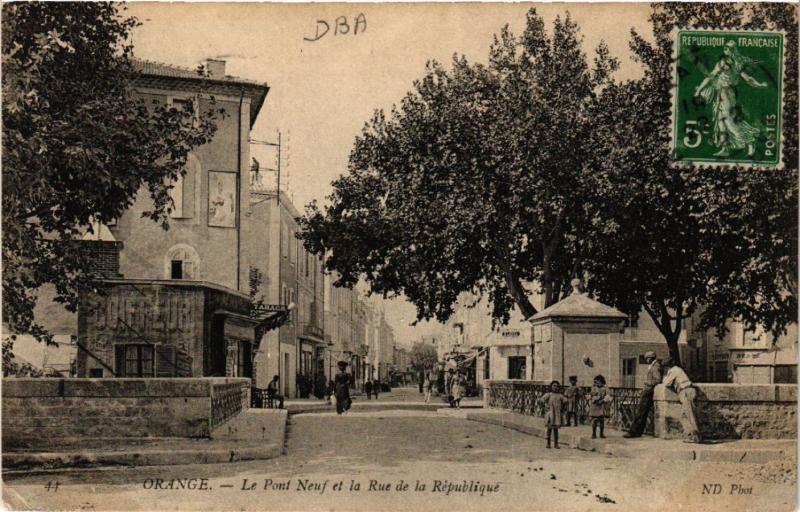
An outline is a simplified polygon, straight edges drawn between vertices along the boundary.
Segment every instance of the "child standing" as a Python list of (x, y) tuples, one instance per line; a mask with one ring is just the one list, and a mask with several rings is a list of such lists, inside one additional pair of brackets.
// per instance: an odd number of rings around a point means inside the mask
[(550, 392), (543, 395), (540, 399), (544, 406), (546, 412), (545, 416), (547, 431), (547, 448), (551, 448), (551, 433), (554, 441), (554, 448), (559, 449), (559, 444), (558, 429), (561, 425), (562, 414), (567, 401), (561, 391), (561, 386), (559, 381), (553, 380), (550, 386)]
[(605, 438), (604, 433), (604, 420), (606, 416), (606, 404), (611, 401), (611, 396), (605, 386), (606, 382), (602, 375), (598, 375), (594, 378), (593, 385), (590, 397), (589, 415), (592, 420), (592, 438), (596, 438), (597, 430), (599, 426), (600, 438)]
[(577, 385), (577, 376), (569, 376), (570, 385), (564, 390), (564, 395), (567, 400), (566, 413), (566, 426), (571, 426), (573, 420), (575, 426), (578, 426), (578, 411), (580, 395), (580, 391)]

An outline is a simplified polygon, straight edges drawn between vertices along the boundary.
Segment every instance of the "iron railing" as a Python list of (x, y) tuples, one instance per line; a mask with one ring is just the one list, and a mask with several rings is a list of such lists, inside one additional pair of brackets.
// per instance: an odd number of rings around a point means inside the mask
[(239, 382), (227, 382), (223, 383), (213, 383), (211, 389), (211, 427), (212, 429), (224, 423), (242, 411), (243, 407), (247, 400), (248, 391), (248, 387)]
[[(504, 380), (500, 381), (490, 381), (484, 384), (488, 406), (534, 416), (543, 417), (545, 413), (544, 406), (539, 399), (550, 390), (549, 384), (521, 380)], [(609, 387), (608, 390), (612, 397), (612, 401), (609, 406), (610, 415), (607, 419), (606, 424), (622, 430), (627, 430), (634, 420), (639, 403), (641, 388), (621, 388)], [(588, 422), (588, 412), (591, 387), (579, 387), (578, 402), (578, 415), (581, 422)], [(645, 432), (653, 434), (652, 409)]]
[(270, 396), (268, 388), (259, 388), (253, 387), (251, 390), (251, 408), (274, 408), (275, 397)]

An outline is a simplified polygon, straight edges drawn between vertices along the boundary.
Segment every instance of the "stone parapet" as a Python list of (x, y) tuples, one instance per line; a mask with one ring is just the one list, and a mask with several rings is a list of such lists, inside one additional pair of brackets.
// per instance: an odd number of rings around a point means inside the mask
[[(695, 384), (697, 395), (695, 406), (695, 413), (701, 433), (705, 439), (792, 439), (797, 437), (797, 386), (792, 384), (749, 385), (729, 384)], [(662, 385), (658, 385), (655, 390), (654, 396), (655, 414), (655, 436), (668, 439), (683, 437), (681, 421), (681, 406), (676, 394)]]
[[(209, 437), (213, 428), (249, 406), (250, 379), (240, 378), (108, 379), (60, 379), (15, 378), (4, 379), (2, 390), (2, 441), (9, 449), (45, 446), (58, 439), (77, 438), (150, 438), (173, 437)], [(232, 386), (241, 390), (238, 395), (229, 397), (223, 405), (225, 410), (220, 420), (220, 405), (214, 401), (214, 389), (228, 388)], [(236, 404), (231, 403), (238, 397), (241, 401)]]

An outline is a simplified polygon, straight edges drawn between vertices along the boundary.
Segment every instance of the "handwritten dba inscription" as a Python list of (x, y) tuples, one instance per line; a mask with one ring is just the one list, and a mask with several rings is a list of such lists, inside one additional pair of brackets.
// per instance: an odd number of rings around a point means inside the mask
[(316, 20), (315, 36), (311, 37), (304, 37), (304, 41), (315, 42), (327, 37), (334, 37), (347, 35), (356, 36), (365, 32), (367, 28), (367, 19), (363, 13), (361, 13), (351, 18), (344, 16), (340, 16), (332, 20)]

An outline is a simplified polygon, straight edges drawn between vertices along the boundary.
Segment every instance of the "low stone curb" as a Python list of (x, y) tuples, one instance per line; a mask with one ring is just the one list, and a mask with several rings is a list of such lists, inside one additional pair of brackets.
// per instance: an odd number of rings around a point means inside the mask
[[(687, 461), (733, 463), (754, 463), (761, 464), (786, 458), (788, 453), (779, 448), (761, 448), (743, 449), (739, 448), (723, 449), (704, 448), (700, 445), (687, 444), (685, 448), (660, 448), (651, 446), (632, 446), (608, 439), (596, 439), (571, 433), (562, 428), (559, 432), (559, 445), (586, 451), (592, 451), (625, 458), (643, 458), (676, 461)], [(546, 438), (546, 427), (530, 424), (523, 415), (517, 418), (509, 414), (475, 413), (465, 412), (459, 416), (469, 420), (510, 428), (537, 437)], [(445, 409), (439, 412), (443, 414), (454, 415)]]
[(50, 469), (76, 467), (127, 466), (150, 466), (227, 463), (240, 461), (273, 459), (281, 455), (284, 447), (276, 444), (227, 449), (197, 450), (180, 450), (112, 451), (43, 452), (2, 453), (3, 470), (42, 469)]
[[(447, 403), (428, 403), (377, 401), (370, 402), (358, 402), (354, 403), (350, 411), (355, 412), (377, 411), (388, 410), (412, 410), (435, 411), (447, 406)], [(287, 404), (286, 407), (290, 415), (320, 412), (336, 412), (335, 405), (321, 404)], [(462, 408), (475, 409), (482, 408), (482, 403), (477, 403), (466, 405), (462, 404)]]

